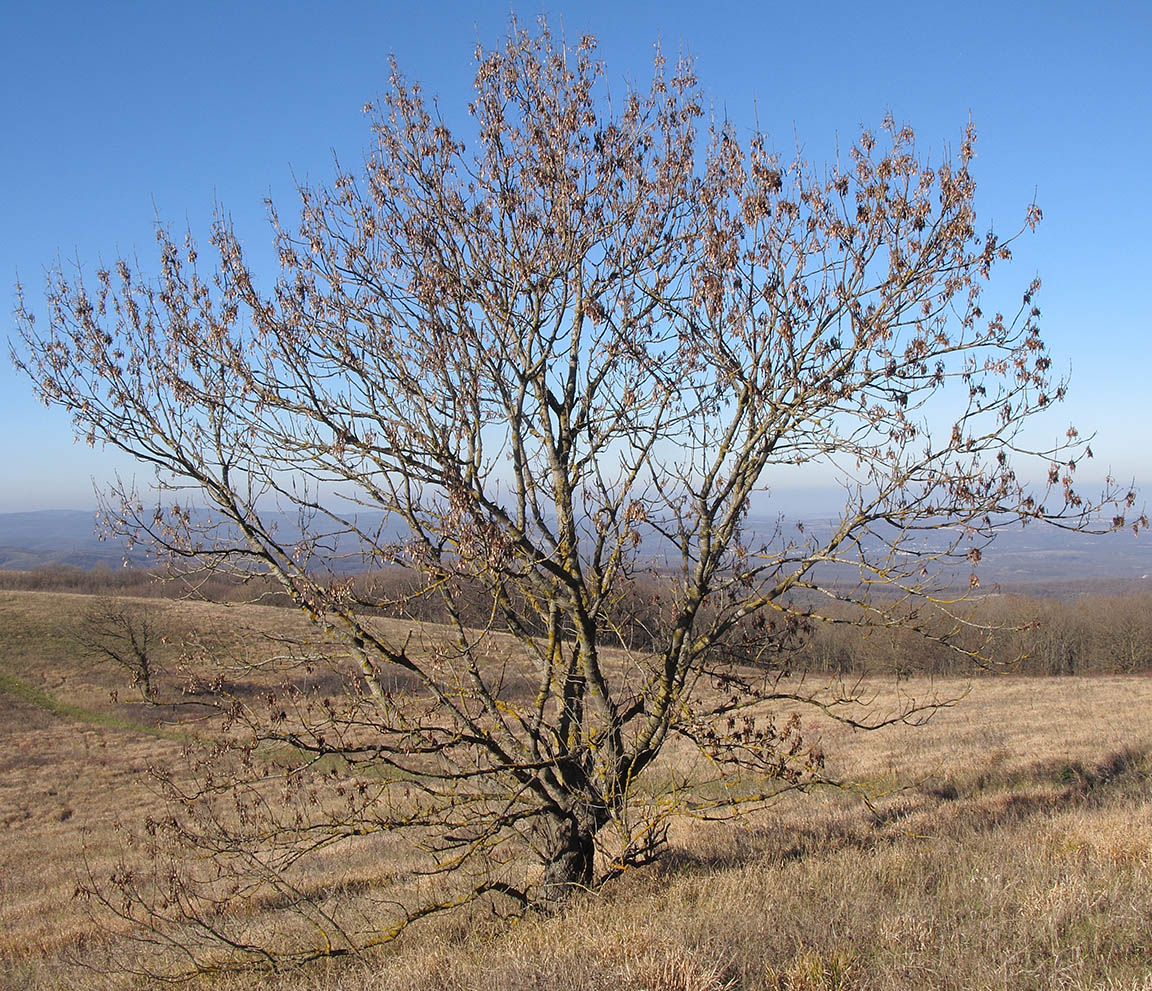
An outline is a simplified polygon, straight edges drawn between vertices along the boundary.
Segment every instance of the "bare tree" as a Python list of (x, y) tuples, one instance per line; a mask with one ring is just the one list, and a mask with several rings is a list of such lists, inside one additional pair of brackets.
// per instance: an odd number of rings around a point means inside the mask
[(132, 677), (132, 684), (147, 699), (152, 697), (152, 680), (155, 668), (153, 654), (156, 638), (152, 622), (145, 609), (108, 596), (102, 596), (97, 598), (85, 612), (76, 630), (76, 640), (85, 653), (102, 661), (109, 662), (125, 670)]
[[(150, 895), (132, 878), (121, 887), (151, 918), (187, 924), (245, 957), (263, 959), (224, 906), (269, 885), (305, 913), (313, 928), (293, 959), (355, 950), (393, 936), (409, 921), (477, 896), (547, 907), (654, 852), (672, 813), (722, 814), (818, 776), (822, 759), (797, 718), (773, 717), (772, 703), (809, 703), (867, 725), (916, 716), (928, 702), (866, 717), (850, 691), (822, 694), (786, 676), (778, 652), (824, 615), (837, 622), (914, 629), (972, 654), (969, 611), (951, 587), (958, 567), (966, 581), (997, 528), (1026, 521), (1083, 529), (1113, 503), (1103, 527), (1123, 526), (1135, 496), (1113, 487), (1087, 500), (1072, 485), (1076, 463), (1091, 452), (1073, 429), (1052, 449), (1029, 450), (1025, 425), (1064, 395), (1039, 333), (1035, 281), (1008, 314), (983, 310), (982, 287), (1015, 238), (977, 230), (971, 125), (954, 153), (932, 160), (916, 150), (912, 130), (887, 119), (824, 169), (777, 155), (769, 138), (709, 115), (690, 60), (656, 58), (651, 86), (609, 96), (591, 37), (572, 47), (514, 26), (503, 48), (479, 51), (468, 148), (416, 86), (393, 68), (385, 95), (368, 109), (374, 139), (362, 165), (324, 186), (301, 186), (299, 223), (285, 226), (270, 205), (282, 271), (265, 289), (226, 218), (213, 227), (214, 267), (203, 270), (194, 241), (159, 230), (160, 275), (150, 280), (126, 260), (87, 279), (58, 270), (49, 280), (44, 324), (20, 295), (16, 360), (48, 403), (67, 408), (81, 437), (125, 450), (157, 470), (156, 510), (124, 484), (108, 498), (111, 524), (197, 568), (271, 573), (332, 642), (331, 664), (351, 664), (347, 690), (335, 699), (295, 687), (267, 703), (229, 699), (229, 716), (249, 726), (227, 812), (211, 787), (178, 796), (186, 813), (169, 828), (216, 851), (213, 870), (174, 896)], [(410, 834), (426, 865), (460, 885), (388, 895), (401, 907), (351, 919), (334, 903), (305, 899), (291, 873), (308, 855), (377, 834)], [(843, 482), (844, 507), (829, 527), (750, 524), (750, 510), (781, 472), (812, 462), (835, 468)], [(396, 563), (422, 576), (409, 595), (439, 599), (448, 625), (400, 629), (373, 618), (398, 604), (373, 588), (372, 575)], [(293, 774), (250, 759), (269, 740), (292, 746)], [(624, 608), (644, 593), (643, 637)], [(688, 750), (700, 755), (697, 778), (676, 770)], [(266, 782), (289, 780), (275, 814)], [(330, 775), (344, 805), (317, 799)], [(222, 876), (259, 878), (222, 893)], [(1041, 219), (1030, 205), (1020, 232)]]

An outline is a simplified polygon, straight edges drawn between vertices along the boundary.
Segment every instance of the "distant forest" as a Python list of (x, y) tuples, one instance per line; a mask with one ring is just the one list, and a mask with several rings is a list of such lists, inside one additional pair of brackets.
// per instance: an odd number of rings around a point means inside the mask
[[(866, 625), (862, 616), (821, 603), (792, 602), (793, 611), (812, 618), (781, 635), (776, 649), (757, 655), (757, 661), (772, 668), (817, 674), (850, 674), (881, 671), (944, 676), (998, 672), (1038, 675), (1152, 673), (1152, 589), (1147, 581), (1088, 579), (1075, 582), (1028, 583), (984, 590), (933, 620), (940, 637), (983, 656), (983, 661), (902, 628), (880, 629)], [(0, 570), (0, 590), (32, 590), (143, 598), (198, 598), (215, 602), (256, 602), (283, 607), (292, 606), (286, 594), (264, 576), (242, 581), (217, 575), (194, 584), (141, 569), (81, 568), (57, 566), (25, 571)], [(412, 573), (395, 568), (349, 579), (353, 592), (369, 603), (378, 602), (379, 615), (437, 623), (445, 618), (438, 597), (424, 594)], [(621, 591), (614, 621), (623, 646), (643, 651), (661, 622), (660, 576), (645, 575)], [(469, 611), (476, 627), (490, 619), (490, 607), (477, 589)], [(957, 634), (955, 616), (993, 630)], [(732, 647), (735, 661), (743, 648), (736, 637)]]

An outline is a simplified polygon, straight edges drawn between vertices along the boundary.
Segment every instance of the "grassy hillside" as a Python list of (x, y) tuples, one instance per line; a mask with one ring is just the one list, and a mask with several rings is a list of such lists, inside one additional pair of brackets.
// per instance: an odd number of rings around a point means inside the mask
[[(400, 988), (613, 989), (679, 991), (719, 989), (1010, 988), (1152, 988), (1152, 678), (1141, 676), (980, 679), (960, 705), (940, 711), (926, 726), (865, 734), (828, 723), (820, 727), (831, 774), (846, 778), (851, 788), (790, 795), (762, 813), (724, 823), (680, 822), (666, 857), (576, 901), (562, 916), (500, 923), (481, 907), (413, 929), (401, 942), (366, 959), (266, 977), (232, 976), (195, 982), (198, 987), (363, 991)], [(131, 963), (133, 951), (94, 905), (75, 895), (89, 870), (97, 881), (111, 870), (124, 842), (116, 824), (132, 825), (163, 809), (147, 771), (157, 764), (177, 765), (188, 734), (218, 732), (192, 707), (155, 710), (135, 701), (122, 671), (96, 663), (76, 649), (75, 628), (89, 598), (61, 593), (0, 591), (0, 988), (144, 988), (146, 980), (98, 970)], [(242, 652), (263, 626), (281, 632), (297, 619), (280, 609), (152, 600), (146, 604), (162, 638), (156, 650), (176, 658), (182, 636), (194, 629)], [(333, 857), (317, 885), (384, 885), (396, 866), (383, 849), (378, 862)], [(969, 687), (960, 681), (911, 681), (901, 691), (960, 695)], [(876, 679), (879, 706), (892, 697), (893, 684)], [(268, 926), (279, 925), (276, 906), (264, 906)]]

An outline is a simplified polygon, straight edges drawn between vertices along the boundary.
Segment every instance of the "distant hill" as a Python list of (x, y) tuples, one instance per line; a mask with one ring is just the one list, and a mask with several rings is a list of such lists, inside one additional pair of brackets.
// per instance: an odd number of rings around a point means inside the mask
[(0, 514), (0, 570), (27, 570), (56, 565), (65, 565), (88, 569), (101, 566), (120, 567), (125, 559), (125, 547), (118, 541), (100, 541), (95, 531), (95, 511), (44, 510), (32, 512)]
[[(982, 562), (979, 571), (983, 583), (1046, 585), (1087, 580), (1120, 579), (1127, 583), (1146, 583), (1152, 588), (1152, 535), (1134, 536), (1130, 531), (1094, 536), (1072, 533), (1048, 526), (1033, 525), (1003, 531)], [(23, 570), (63, 565), (80, 568), (120, 567), (128, 555), (131, 565), (148, 566), (148, 555), (138, 548), (129, 555), (120, 541), (100, 541), (95, 532), (95, 511), (46, 510), (20, 513), (0, 513), (0, 570)], [(293, 528), (287, 515), (280, 525), (281, 536), (287, 536)], [(764, 520), (749, 522), (754, 529), (758, 523), (767, 531), (772, 527)], [(827, 524), (815, 519), (805, 525), (817, 529)], [(400, 535), (393, 530), (384, 539), (396, 539)]]

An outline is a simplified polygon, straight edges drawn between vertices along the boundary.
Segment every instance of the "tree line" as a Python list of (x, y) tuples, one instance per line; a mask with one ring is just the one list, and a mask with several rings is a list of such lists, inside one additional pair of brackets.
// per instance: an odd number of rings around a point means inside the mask
[[(971, 637), (971, 648), (981, 647), (984, 663), (901, 629), (878, 630), (853, 624), (846, 608), (826, 623), (814, 618), (779, 645), (778, 665), (800, 672), (853, 674), (886, 670), (942, 676), (1005, 672), (1037, 676), (1140, 673), (1152, 671), (1152, 590), (1125, 587), (1125, 583), (1081, 582), (992, 593), (974, 598), (970, 605), (980, 633)], [(194, 588), (144, 569), (85, 569), (56, 566), (30, 571), (0, 571), (0, 590), (56, 591), (102, 596), (158, 599), (194, 596), (215, 603), (237, 603), (254, 601), (289, 608), (292, 600), (276, 585), (261, 575), (244, 582), (232, 576), (215, 575)], [(419, 577), (409, 570), (394, 568), (348, 579), (364, 591), (373, 590), (381, 603), (379, 615), (418, 622), (443, 623), (449, 619), (438, 596), (422, 594)], [(629, 648), (642, 649), (661, 625), (661, 579), (650, 576), (631, 582), (619, 598), (611, 625)], [(473, 625), (483, 626), (485, 603), (481, 588), (461, 597), (461, 610)]]

